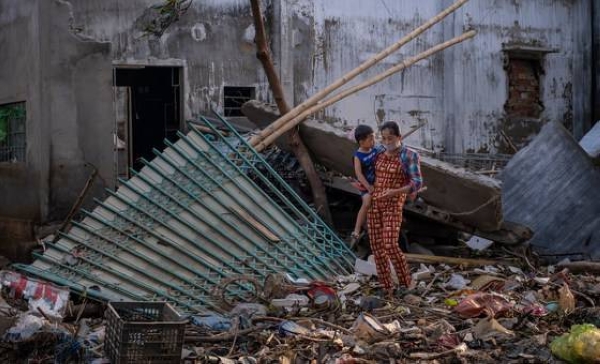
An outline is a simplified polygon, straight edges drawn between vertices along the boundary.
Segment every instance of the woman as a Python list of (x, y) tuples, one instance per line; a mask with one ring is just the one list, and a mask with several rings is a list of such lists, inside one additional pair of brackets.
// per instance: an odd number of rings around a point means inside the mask
[(378, 278), (390, 298), (394, 294), (394, 285), (391, 275), (389, 259), (393, 264), (399, 283), (408, 287), (411, 282), (410, 271), (405, 257), (399, 247), (398, 241), (402, 219), (402, 210), (407, 195), (415, 196), (422, 185), (419, 158), (418, 154), (403, 145), (399, 127), (396, 122), (390, 121), (382, 124), (380, 128), (381, 138), (385, 151), (379, 154), (375, 163), (375, 180), (372, 203), (367, 215), (369, 238), (372, 251), (374, 255)]

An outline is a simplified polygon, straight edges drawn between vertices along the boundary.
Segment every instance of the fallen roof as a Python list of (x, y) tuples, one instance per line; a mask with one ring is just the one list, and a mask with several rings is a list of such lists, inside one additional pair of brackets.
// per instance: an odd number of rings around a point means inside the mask
[(580, 147), (567, 130), (560, 123), (548, 123), (530, 144), (517, 153), (508, 164), (500, 176), (503, 182), (503, 202), (505, 219), (529, 226), (535, 232), (531, 242), (532, 246), (542, 254), (554, 255), (562, 257), (567, 256), (578, 259), (600, 259), (600, 173), (584, 150)]
[[(81, 222), (73, 221), (70, 229), (54, 244), (46, 242), (46, 250), (32, 265), (15, 265), (22, 272), (68, 287), (75, 291), (103, 300), (170, 301), (184, 312), (222, 311), (220, 297), (216, 297), (215, 290), (230, 278), (240, 276), (262, 282), (270, 273), (283, 272), (299, 277), (322, 280), (334, 276), (351, 272), (356, 256), (318, 216), (245, 141), (226, 121), (222, 120), (230, 129), (226, 138), (206, 119), (200, 119), (213, 133), (205, 135), (194, 128), (175, 143), (166, 142), (167, 148), (162, 152), (155, 151), (156, 157), (130, 179), (124, 182), (91, 212), (84, 211), (85, 217)], [(253, 288), (242, 285), (226, 290), (231, 297), (245, 297)]]

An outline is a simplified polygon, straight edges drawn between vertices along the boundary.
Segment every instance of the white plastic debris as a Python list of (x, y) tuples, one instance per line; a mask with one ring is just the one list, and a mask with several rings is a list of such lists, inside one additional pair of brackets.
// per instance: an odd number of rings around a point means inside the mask
[(287, 280), (291, 283), (299, 285), (309, 285), (310, 283), (310, 281), (304, 278), (294, 278), (288, 273), (286, 273), (285, 276)]
[(360, 289), (361, 285), (362, 284), (356, 283), (348, 283), (338, 294), (339, 296), (346, 295), (350, 294)]
[(384, 324), (382, 325), (391, 333), (389, 334), (393, 334), (397, 332), (400, 332), (402, 329), (400, 322), (397, 320), (392, 321), (392, 322)]
[(510, 272), (517, 274), (524, 275), (524, 272), (520, 268), (512, 266), (509, 266), (508, 268)]
[(291, 294), (281, 299), (272, 299), (271, 304), (276, 307), (285, 307), (289, 308), (296, 307), (303, 307), (309, 305), (309, 299), (307, 296), (295, 294)]
[(377, 275), (376, 268), (375, 264), (369, 262), (361, 259), (356, 259), (355, 264), (355, 272), (361, 274), (368, 276), (370, 276)]
[(450, 279), (445, 285), (448, 287), (458, 290), (465, 288), (470, 282), (470, 280), (465, 279), (462, 275), (453, 273)]
[(431, 266), (428, 267), (421, 263), (419, 268), (416, 272), (411, 275), (414, 282), (415, 281), (428, 280), (432, 278), (433, 273), (435, 273), (435, 269)]
[(13, 327), (7, 330), (4, 337), (6, 341), (13, 342), (18, 342), (23, 341), (33, 336), (37, 332), (44, 326), (44, 319), (40, 317), (30, 314), (22, 314), (19, 318)]
[(494, 242), (491, 240), (487, 239), (477, 236), (473, 235), (466, 243), (466, 245), (470, 248), (477, 251), (482, 251), (490, 247)]

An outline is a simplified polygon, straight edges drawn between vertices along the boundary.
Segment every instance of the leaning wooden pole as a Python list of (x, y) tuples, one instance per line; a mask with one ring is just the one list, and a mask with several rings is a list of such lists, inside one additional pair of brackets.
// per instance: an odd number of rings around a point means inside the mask
[(313, 105), (369, 68), (406, 44), (428, 29), (465, 4), (469, 0), (460, 0), (455, 3), (426, 22), (395, 43), (354, 69), (324, 89), (320, 91), (282, 116), (258, 134), (252, 137), (248, 142), (253, 146), (255, 146), (290, 120), (294, 118)]
[(437, 45), (392, 67), (386, 71), (366, 81), (344, 91), (313, 106), (294, 118), (253, 147), (258, 150), (262, 150), (269, 145), (289, 129), (293, 128), (307, 117), (340, 100), (361, 90), (381, 81), (386, 78), (409, 67), (417, 62), (456, 44), (460, 43), (475, 36), (477, 31), (472, 30), (443, 43)]
[[(288, 143), (291, 149), (305, 173), (311, 188), (315, 209), (325, 222), (332, 225), (332, 219), (324, 186), (317, 173), (309, 153), (298, 132), (297, 128), (292, 128), (288, 134)], [(265, 71), (267, 78), (269, 84), (281, 116), (289, 112), (289, 107), (285, 99), (282, 86), (274, 66), (267, 43), (266, 34), (260, 8), (259, 0), (250, 0), (254, 21), (256, 35), (257, 57), (261, 62)]]

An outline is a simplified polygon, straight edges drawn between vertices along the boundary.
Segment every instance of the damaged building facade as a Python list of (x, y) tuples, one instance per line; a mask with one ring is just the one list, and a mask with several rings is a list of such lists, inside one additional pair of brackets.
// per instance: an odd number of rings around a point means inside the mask
[[(216, 109), (221, 115), (244, 122), (240, 104), (249, 99), (271, 100), (266, 77), (255, 55), (253, 23), (249, 0), (194, 0), (182, 15), (166, 11), (164, 0), (94, 0), (78, 1), (4, 0), (0, 5), (0, 43), (4, 56), (0, 68), (0, 107), (4, 129), (0, 136), (0, 239), (2, 243), (33, 240), (34, 226), (64, 219), (87, 184), (87, 202), (116, 187), (119, 177), (129, 178), (128, 168), (140, 168), (139, 160), (153, 158), (152, 148), (162, 148), (162, 139), (174, 139), (176, 131), (186, 129), (185, 122)], [(598, 44), (592, 41), (598, 32), (600, 5), (592, 0), (471, 1), (440, 23), (360, 77), (371, 76), (412, 55), (473, 28), (479, 33), (474, 39), (447, 50), (329, 108), (316, 116), (336, 128), (349, 129), (361, 122), (375, 126), (383, 120), (401, 120), (403, 129), (426, 120), (428, 124), (410, 137), (409, 143), (426, 149), (454, 153), (509, 153), (509, 142), (521, 149), (549, 121), (560, 121), (579, 139), (600, 114), (596, 79)], [(273, 56), (289, 102), (297, 105), (451, 4), (451, 0), (420, 2), (333, 0), (269, 0), (264, 8)], [(19, 256), (19, 250), (3, 254)]]

